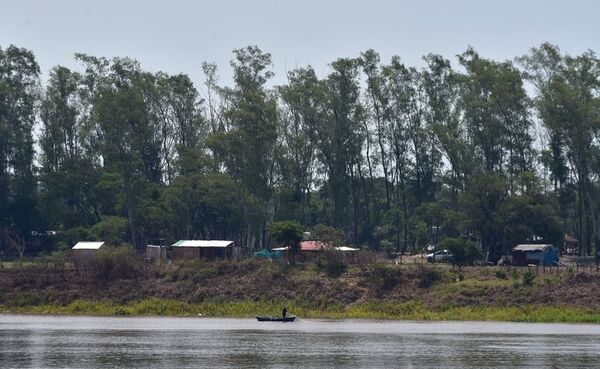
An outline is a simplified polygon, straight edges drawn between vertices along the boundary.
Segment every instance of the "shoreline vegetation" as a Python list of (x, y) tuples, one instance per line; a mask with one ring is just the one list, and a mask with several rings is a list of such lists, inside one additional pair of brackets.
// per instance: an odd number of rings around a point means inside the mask
[(64, 256), (0, 268), (0, 313), (122, 316), (253, 317), (257, 315), (279, 315), (283, 306), (299, 318), (368, 319), (433, 321), (446, 320), (540, 322), (600, 323), (600, 274), (594, 270), (578, 271), (569, 267), (538, 269), (499, 267), (465, 267), (460, 269), (440, 264), (372, 262), (361, 266), (351, 265), (336, 274), (332, 272), (329, 258), (323, 255), (309, 262), (293, 265), (265, 260), (213, 261), (194, 260), (154, 263), (117, 251), (99, 254), (86, 268), (77, 267)]
[[(438, 321), (492, 321), (542, 323), (600, 323), (600, 309), (583, 308), (574, 306), (557, 306), (531, 305), (512, 307), (478, 306), (466, 307), (450, 307), (440, 310), (431, 309), (417, 302), (394, 303), (374, 301), (347, 308), (338, 307), (322, 310), (301, 307), (294, 309), (293, 313), (300, 318), (311, 319), (354, 319), (387, 320)], [(12, 307), (0, 306), (0, 313), (5, 314), (67, 315), (90, 316), (143, 316), (245, 318), (252, 318), (262, 311), (277, 312), (283, 304), (274, 302), (237, 301), (233, 302), (212, 302), (193, 304), (175, 300), (150, 298), (144, 300), (123, 304), (111, 302), (84, 300), (77, 300), (65, 305), (49, 305), (45, 304), (20, 307)]]

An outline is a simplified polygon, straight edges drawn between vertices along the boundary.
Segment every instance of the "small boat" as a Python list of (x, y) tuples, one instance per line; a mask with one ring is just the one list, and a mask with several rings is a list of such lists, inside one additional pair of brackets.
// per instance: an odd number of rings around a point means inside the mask
[(267, 321), (276, 322), (292, 322), (295, 320), (296, 316), (292, 315), (290, 315), (285, 317), (275, 316), (256, 316), (256, 319), (261, 322)]

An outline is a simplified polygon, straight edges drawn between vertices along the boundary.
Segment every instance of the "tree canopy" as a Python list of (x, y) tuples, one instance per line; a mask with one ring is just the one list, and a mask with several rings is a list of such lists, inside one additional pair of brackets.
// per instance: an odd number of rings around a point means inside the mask
[(287, 83), (273, 87), (272, 56), (255, 45), (232, 51), (233, 85), (220, 85), (216, 65), (203, 63), (206, 85), (196, 87), (188, 75), (145, 71), (139, 61), (128, 58), (107, 58), (81, 54), (75, 56), (81, 68), (53, 67), (42, 84), (34, 52), (11, 45), (0, 49), (0, 250), (7, 255), (48, 251), (82, 238), (102, 237), (142, 248), (148, 241), (187, 238), (228, 238), (250, 250), (264, 247), (280, 235), (280, 225), (293, 224), (326, 238), (334, 234), (336, 244), (346, 243), (389, 251), (422, 250), (425, 245), (450, 237), (470, 240), (492, 262), (518, 243), (542, 237), (556, 244), (566, 232), (580, 239), (580, 253), (591, 254), (600, 246), (600, 60), (591, 50), (578, 55), (566, 55), (555, 45), (543, 44), (511, 62), (488, 59), (470, 47), (453, 62), (433, 53), (423, 57), (423, 67), (406, 66), (397, 55), (384, 62), (374, 49), (332, 61), (329, 73), (319, 77), (309, 65), (287, 71)]

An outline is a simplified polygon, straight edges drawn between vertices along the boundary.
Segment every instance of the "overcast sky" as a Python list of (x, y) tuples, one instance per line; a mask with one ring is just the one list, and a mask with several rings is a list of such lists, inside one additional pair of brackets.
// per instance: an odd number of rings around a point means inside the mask
[(198, 83), (202, 81), (201, 62), (206, 61), (218, 63), (222, 83), (231, 83), (231, 49), (254, 44), (273, 55), (276, 84), (285, 81), (285, 71), (298, 66), (312, 65), (322, 77), (329, 71), (328, 63), (339, 57), (354, 57), (370, 47), (378, 51), (386, 62), (392, 55), (399, 55), (407, 65), (421, 65), (421, 57), (429, 52), (438, 53), (452, 59), (471, 45), (483, 56), (500, 60), (511, 59), (546, 41), (559, 45), (561, 49), (572, 54), (591, 49), (598, 52), (600, 1), (586, 0), (557, 1), (553, 0), (482, 0), (430, 1), (284, 0), (145, 1), (107, 0), (88, 1), (80, 0), (4, 0), (1, 5), (0, 20), (0, 48), (13, 44), (33, 50), (46, 76), (51, 67), (57, 65), (76, 66), (72, 55), (78, 51), (98, 56), (128, 56), (138, 59), (146, 70), (188, 74)]

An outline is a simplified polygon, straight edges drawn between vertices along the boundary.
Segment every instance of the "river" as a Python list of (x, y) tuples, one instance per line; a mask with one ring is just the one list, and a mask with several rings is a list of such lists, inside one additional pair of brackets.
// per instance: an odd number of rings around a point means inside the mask
[(382, 368), (598, 368), (600, 364), (600, 325), (481, 322), (414, 322), (408, 321), (318, 320), (300, 319), (293, 323), (258, 322), (251, 319), (207, 318), (39, 316), (24, 315), (0, 315), (0, 368), (202, 368), (363, 368), (367, 367)]

